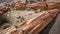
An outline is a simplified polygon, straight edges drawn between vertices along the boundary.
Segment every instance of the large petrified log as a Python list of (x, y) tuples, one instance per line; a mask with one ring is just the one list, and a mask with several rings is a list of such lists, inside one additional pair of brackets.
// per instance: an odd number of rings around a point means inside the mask
[[(31, 21), (29, 24), (29, 21), (27, 22), (28, 24), (26, 27), (24, 27), (22, 30), (24, 32), (24, 34), (27, 34), (28, 33), (28, 34), (37, 34), (37, 32), (41, 31), (49, 22), (48, 21), (50, 21), (55, 16), (58, 11), (55, 10), (49, 10), (49, 11), (34, 19), (34, 20)], [(39, 26), (38, 28), (36, 27)], [(38, 31), (37, 29), (39, 29)], [(40, 27), (40, 29), (39, 28)], [(40, 26), (39, 25), (40, 25)]]
[(16, 25), (16, 24), (11, 26), (11, 27), (8, 28), (0, 32), (0, 34), (36, 34), (40, 32), (44, 27), (48, 25), (50, 21), (54, 18), (59, 11), (58, 9), (54, 9), (52, 10), (48, 10), (42, 14), (38, 16), (37, 16), (25, 21), (20, 24)]

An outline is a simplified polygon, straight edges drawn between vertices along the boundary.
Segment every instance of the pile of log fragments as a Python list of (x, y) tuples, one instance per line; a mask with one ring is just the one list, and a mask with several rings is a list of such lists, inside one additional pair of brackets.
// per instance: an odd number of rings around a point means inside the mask
[(15, 3), (13, 3), (6, 7), (2, 8), (0, 8), (0, 13), (3, 14), (4, 14), (12, 9), (15, 10), (19, 10), (23, 9), (21, 10), (25, 9), (23, 10), (27, 9), (40, 10), (45, 10), (42, 14), (38, 14), (38, 16), (35, 16), (31, 18), (20, 23), (15, 23), (17, 24), (12, 25), (9, 27), (1, 31), (0, 30), (0, 34), (37, 34), (45, 28), (50, 22), (59, 12), (60, 2), (45, 2), (35, 3), (29, 4), (17, 2)]
[(59, 8), (60, 6), (60, 2), (45, 2), (35, 3), (29, 4), (17, 2), (16, 2), (14, 3), (13, 3), (9, 5), (5, 6), (7, 7), (0, 8), (0, 13), (4, 13), (11, 9), (20, 9), (18, 10), (23, 9), (32, 9), (36, 10), (41, 9), (39, 10), (46, 9), (52, 9)]

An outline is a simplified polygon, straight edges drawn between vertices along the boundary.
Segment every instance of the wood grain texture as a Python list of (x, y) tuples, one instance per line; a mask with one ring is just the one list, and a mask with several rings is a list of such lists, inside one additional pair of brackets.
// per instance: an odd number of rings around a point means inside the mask
[[(26, 21), (22, 22), (21, 24), (15, 24), (12, 26), (0, 32), (0, 34), (36, 34), (39, 33), (39, 31), (41, 31), (43, 28), (46, 27), (53, 18), (53, 17), (55, 17), (55, 16), (59, 11), (58, 9), (52, 9), (52, 10), (48, 10), (44, 13), (42, 15), (39, 15), (39, 16), (35, 16), (34, 18), (31, 18), (32, 19), (31, 21), (26, 20)], [(31, 6), (29, 5), (27, 6), (27, 8), (30, 8), (32, 6), (33, 9), (37, 8), (36, 9), (40, 9), (41, 8), (42, 9), (42, 8), (45, 8), (45, 3), (43, 3), (40, 5), (39, 3), (38, 6), (35, 6), (35, 5), (31, 4)], [(59, 7), (57, 5), (60, 4), (60, 3), (57, 3), (57, 2), (52, 2), (51, 3), (49, 2), (49, 3), (47, 3), (49, 9), (51, 9), (51, 8), (56, 8), (56, 7)], [(19, 5), (19, 3), (15, 5), (14, 3), (13, 6), (15, 6), (15, 8), (20, 9), (21, 7), (20, 7), (21, 5)], [(20, 28), (22, 28), (21, 30), (18, 30), (19, 26), (22, 26), (22, 27), (20, 27)], [(24, 6), (23, 7), (26, 7), (26, 5), (23, 4)], [(2, 10), (6, 12), (6, 11), (5, 11), (6, 9)], [(17, 7), (16, 5), (18, 5)], [(25, 26), (23, 27), (23, 25)], [(35, 18), (35, 17), (37, 17)], [(29, 19), (29, 20), (31, 20)], [(42, 6), (42, 7), (41, 7)], [(3, 12), (2, 12), (3, 13)], [(23, 28), (22, 27), (23, 27)]]

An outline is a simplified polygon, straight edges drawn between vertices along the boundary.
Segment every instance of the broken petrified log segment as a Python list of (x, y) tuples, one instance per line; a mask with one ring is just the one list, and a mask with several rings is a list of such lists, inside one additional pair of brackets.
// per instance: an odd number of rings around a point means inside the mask
[(26, 8), (26, 3), (21, 3), (15, 2), (17, 3), (13, 3), (9, 6), (12, 8), (17, 9), (22, 9)]
[(32, 9), (44, 9), (46, 7), (46, 3), (42, 2), (43, 3), (37, 3), (27, 4), (26, 7)]
[(60, 2), (47, 2), (48, 9), (59, 8), (60, 6)]
[(3, 14), (9, 11), (11, 9), (8, 7), (3, 7), (5, 8), (0, 8), (0, 14)]
[(26, 6), (29, 10), (29, 8), (32, 9), (50, 9), (59, 8), (60, 6), (60, 2), (43, 2), (41, 3), (37, 3), (27, 4)]

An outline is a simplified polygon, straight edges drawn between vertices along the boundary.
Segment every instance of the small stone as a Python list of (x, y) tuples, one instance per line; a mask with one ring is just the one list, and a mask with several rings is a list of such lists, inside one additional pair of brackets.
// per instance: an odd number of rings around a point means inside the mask
[(22, 17), (20, 16), (18, 17), (16, 18), (19, 19)]
[(10, 14), (7, 14), (8, 17), (10, 17)]

